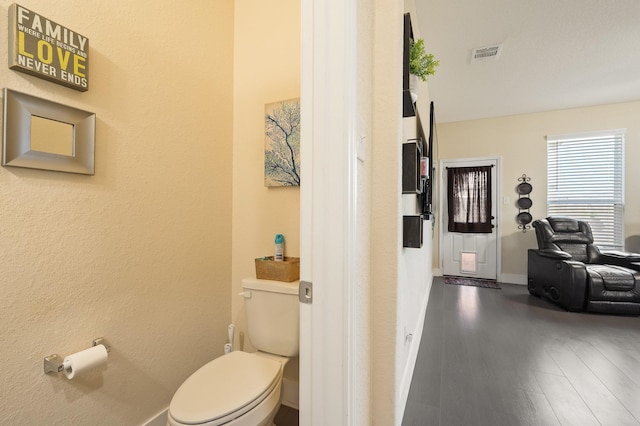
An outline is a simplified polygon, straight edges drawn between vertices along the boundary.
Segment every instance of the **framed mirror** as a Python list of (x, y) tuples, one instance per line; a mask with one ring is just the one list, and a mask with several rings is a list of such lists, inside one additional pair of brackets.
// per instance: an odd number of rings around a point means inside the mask
[(2, 165), (94, 175), (95, 130), (96, 116), (92, 113), (15, 91), (5, 88), (3, 92), (4, 102), (3, 139), (2, 144)]

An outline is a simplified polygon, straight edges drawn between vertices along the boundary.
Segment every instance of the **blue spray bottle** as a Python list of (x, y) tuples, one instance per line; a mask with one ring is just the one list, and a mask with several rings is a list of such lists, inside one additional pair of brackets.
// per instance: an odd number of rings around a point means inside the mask
[(275, 253), (274, 260), (277, 261), (283, 261), (284, 259), (284, 236), (281, 234), (276, 234), (275, 239)]

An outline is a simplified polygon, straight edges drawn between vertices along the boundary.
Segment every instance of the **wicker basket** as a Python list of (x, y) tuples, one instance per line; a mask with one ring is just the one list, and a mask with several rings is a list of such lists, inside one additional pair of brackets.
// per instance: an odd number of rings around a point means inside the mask
[(275, 281), (292, 282), (298, 280), (300, 275), (300, 259), (296, 257), (285, 257), (283, 261), (274, 261), (272, 255), (271, 257), (259, 258), (255, 259), (256, 276), (258, 279), (277, 280)]

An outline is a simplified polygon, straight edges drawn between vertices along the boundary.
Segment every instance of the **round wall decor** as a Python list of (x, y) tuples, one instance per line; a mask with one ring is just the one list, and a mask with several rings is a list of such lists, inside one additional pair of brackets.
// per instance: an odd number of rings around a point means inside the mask
[(516, 203), (519, 211), (516, 217), (516, 221), (518, 224), (518, 228), (522, 230), (523, 233), (530, 229), (533, 218), (529, 211), (533, 203), (530, 197), (530, 194), (533, 190), (532, 186), (529, 182), (531, 179), (524, 174), (518, 179), (519, 183), (516, 188), (519, 197)]
[[(518, 194), (523, 195), (527, 195), (531, 193), (532, 189), (532, 185), (527, 182), (522, 182), (517, 186), (517, 190)], [(521, 179), (523, 178), (518, 178)]]
[(529, 209), (532, 205), (532, 201), (530, 198), (526, 197), (522, 197), (517, 200), (517, 205), (519, 209)]

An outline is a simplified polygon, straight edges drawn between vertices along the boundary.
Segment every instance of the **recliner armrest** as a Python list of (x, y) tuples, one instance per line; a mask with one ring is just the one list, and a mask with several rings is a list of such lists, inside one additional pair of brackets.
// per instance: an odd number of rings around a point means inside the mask
[(568, 260), (572, 258), (571, 254), (567, 252), (559, 250), (551, 249), (539, 249), (538, 248), (537, 253), (541, 256), (553, 259), (564, 260)]
[[(584, 263), (572, 260), (543, 256), (541, 252), (545, 250), (528, 249), (528, 289), (531, 294), (548, 298), (566, 310), (579, 312), (584, 310), (587, 294), (587, 271)], [(547, 255), (564, 253), (569, 254), (559, 250), (546, 250)]]
[(640, 270), (639, 266), (640, 260), (640, 254), (636, 253), (617, 251), (602, 251), (600, 254), (598, 263), (605, 264), (621, 266), (627, 268), (636, 270)]
[(640, 253), (627, 252), (611, 250), (602, 251), (601, 249), (601, 256), (605, 259), (609, 258), (625, 260), (631, 262), (640, 262)]

